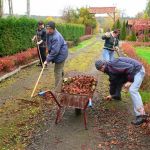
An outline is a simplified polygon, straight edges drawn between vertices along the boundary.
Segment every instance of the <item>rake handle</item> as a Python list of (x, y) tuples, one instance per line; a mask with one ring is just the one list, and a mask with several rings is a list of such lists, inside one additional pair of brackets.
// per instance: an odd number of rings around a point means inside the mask
[(32, 92), (31, 97), (32, 98), (34, 94), (38, 84), (41, 77), (43, 73), (45, 66), (45, 64), (43, 64), (43, 67), (41, 71), (37, 81)]

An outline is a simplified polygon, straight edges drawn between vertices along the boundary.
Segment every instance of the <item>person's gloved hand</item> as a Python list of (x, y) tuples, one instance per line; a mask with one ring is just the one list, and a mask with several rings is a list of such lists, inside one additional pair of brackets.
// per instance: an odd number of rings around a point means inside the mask
[(125, 83), (124, 86), (126, 89), (129, 89), (130, 85), (131, 87), (132, 82), (129, 82), (129, 81)]
[(105, 100), (111, 100), (112, 98), (112, 96), (110, 95), (106, 97), (105, 96)]
[(32, 38), (32, 42), (34, 42), (34, 38)]
[(119, 47), (115, 46), (114, 49), (115, 51), (119, 51)]
[(48, 62), (46, 61), (45, 60), (44, 65), (47, 65)]
[(34, 42), (36, 38), (36, 37), (35, 35), (32, 39), (32, 42)]
[(43, 42), (40, 41), (35, 44), (39, 45)]

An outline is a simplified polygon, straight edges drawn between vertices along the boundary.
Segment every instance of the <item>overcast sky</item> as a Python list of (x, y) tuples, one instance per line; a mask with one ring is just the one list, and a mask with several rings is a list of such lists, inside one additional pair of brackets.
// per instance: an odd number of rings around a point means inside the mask
[[(124, 11), (127, 16), (134, 17), (137, 13), (142, 11), (144, 10), (146, 6), (147, 0), (30, 0), (31, 15), (51, 16), (58, 16), (62, 15), (62, 10), (63, 12), (64, 8), (71, 7), (75, 8), (86, 7), (108, 7), (115, 6), (119, 9), (123, 11)], [(26, 14), (26, 0), (12, 0), (13, 2), (14, 14)], [(8, 9), (7, 2), (8, 1), (4, 0), (4, 12), (7, 13), (8, 13)]]

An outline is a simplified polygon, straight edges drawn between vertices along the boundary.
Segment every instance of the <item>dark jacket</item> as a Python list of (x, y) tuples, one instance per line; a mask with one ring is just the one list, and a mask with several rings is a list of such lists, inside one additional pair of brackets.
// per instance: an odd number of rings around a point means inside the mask
[(55, 29), (55, 31), (52, 35), (48, 34), (50, 35), (47, 35), (47, 43), (48, 49), (49, 55), (48, 53), (47, 60), (48, 62), (59, 63), (63, 62), (67, 57), (68, 55), (68, 47), (66, 42), (60, 33)]
[(125, 83), (128, 81), (133, 82), (134, 80), (134, 78), (135, 74), (139, 72), (142, 67), (142, 64), (136, 60), (129, 58), (125, 57), (122, 57), (118, 58), (112, 61), (106, 62), (105, 66), (105, 70), (104, 72), (109, 75), (110, 87), (110, 94), (113, 95), (114, 93), (113, 94), (114, 89), (118, 86), (120, 87)]
[(46, 47), (46, 30), (44, 28), (40, 30), (38, 28), (36, 32), (37, 37), (37, 41), (39, 41), (43, 40), (43, 42), (38, 46), (42, 47)]
[(114, 38), (110, 32), (110, 37), (108, 37), (105, 35), (102, 36), (102, 39), (105, 40), (104, 47), (105, 48), (109, 50), (113, 50), (114, 47), (119, 45), (119, 41), (118, 38)]

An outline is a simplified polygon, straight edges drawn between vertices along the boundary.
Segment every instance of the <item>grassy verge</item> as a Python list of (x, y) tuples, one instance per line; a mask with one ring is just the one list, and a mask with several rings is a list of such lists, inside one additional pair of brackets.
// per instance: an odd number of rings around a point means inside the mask
[(69, 49), (70, 52), (74, 52), (78, 51), (78, 50), (86, 47), (94, 42), (96, 38), (94, 37), (92, 38), (79, 43), (78, 45), (74, 47)]
[(143, 101), (143, 103), (149, 103), (150, 101), (150, 92), (146, 91), (140, 91), (141, 96)]
[(142, 58), (145, 59), (150, 65), (150, 47), (135, 47), (137, 55)]

